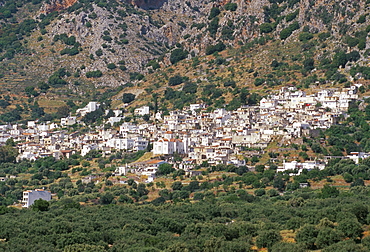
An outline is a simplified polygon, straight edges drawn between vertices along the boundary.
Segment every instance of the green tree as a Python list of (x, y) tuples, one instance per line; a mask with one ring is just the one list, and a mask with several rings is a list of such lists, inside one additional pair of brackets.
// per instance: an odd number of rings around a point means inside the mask
[(81, 244), (71, 244), (73, 245), (69, 245), (65, 246), (63, 252), (88, 252), (92, 251), (97, 252), (104, 252), (106, 251), (104, 247), (104, 246), (99, 245)]
[(39, 94), (35, 89), (34, 87), (29, 86), (25, 88), (25, 91), (26, 95), (30, 97), (33, 96), (35, 97), (39, 95)]
[(113, 63), (109, 63), (108, 65), (107, 63), (107, 68), (111, 70), (115, 69), (117, 66)]
[(290, 251), (299, 252), (305, 252), (307, 251), (298, 244), (294, 243), (280, 242), (278, 242), (274, 244), (269, 251), (270, 252), (286, 252)]
[(236, 3), (232, 3), (230, 2), (224, 5), (225, 10), (232, 11), (236, 11), (237, 7), (237, 4)]
[(31, 205), (31, 209), (35, 211), (48, 211), (49, 209), (49, 205), (50, 205), (48, 201), (41, 199), (37, 199), (39, 200), (35, 200), (33, 204)]
[(346, 65), (347, 61), (347, 57), (345, 53), (346, 52), (341, 51), (339, 52), (338, 52), (334, 55), (332, 64), (334, 68), (335, 67), (338, 68), (340, 66), (344, 67)]
[(181, 190), (183, 186), (181, 182), (179, 181), (175, 181), (171, 186), (172, 189), (175, 190)]
[(141, 183), (140, 182), (137, 188), (137, 191), (140, 197), (141, 197), (148, 194), (149, 192), (149, 190), (147, 189), (145, 184)]
[(16, 144), (13, 138), (11, 137), (7, 139), (5, 144), (6, 146), (10, 146), (14, 147)]
[(285, 181), (281, 178), (283, 177), (279, 176), (275, 178), (274, 177), (273, 183), (273, 187), (279, 190), (279, 191), (283, 191), (285, 187)]
[(216, 34), (219, 27), (219, 19), (220, 18), (216, 17), (209, 23), (208, 30), (209, 31), (211, 36), (214, 37), (215, 37), (215, 33)]
[(18, 155), (18, 150), (9, 145), (4, 145), (6, 146), (0, 146), (0, 164), (2, 163), (11, 162), (15, 162)]
[(367, 224), (367, 219), (369, 212), (368, 207), (365, 205), (361, 204), (357, 204), (352, 207), (351, 212), (352, 213), (354, 214), (359, 222), (359, 223), (363, 224)]
[(103, 53), (102, 49), (99, 49), (94, 53), (99, 57), (103, 55)]
[(260, 25), (259, 28), (261, 33), (269, 33), (273, 31), (273, 27), (271, 23), (264, 23)]
[(256, 190), (255, 190), (254, 194), (256, 195), (254, 196), (262, 196), (266, 194), (266, 193), (265, 189), (261, 188)]
[(255, 171), (260, 172), (260, 173), (264, 172), (265, 166), (263, 165), (256, 165), (255, 167)]
[(324, 198), (333, 198), (339, 196), (339, 192), (340, 193), (338, 189), (332, 186), (327, 185), (323, 185), (325, 186), (321, 189), (321, 197)]
[(97, 71), (90, 71), (86, 73), (86, 77), (89, 78), (98, 78), (102, 76), (103, 75), (101, 71), (99, 70), (95, 70)]
[(220, 13), (220, 12), (219, 8), (215, 7), (213, 7), (210, 12), (208, 19), (210, 20), (219, 15)]
[(10, 105), (10, 103), (8, 101), (4, 100), (0, 100), (0, 106), (3, 110), (4, 109)]
[(360, 178), (356, 178), (351, 184), (350, 186), (352, 187), (359, 186), (365, 186), (364, 181), (364, 180)]
[(69, 115), (70, 111), (70, 107), (65, 105), (57, 108), (57, 112), (56, 113), (59, 118), (66, 117)]
[(274, 189), (271, 189), (267, 191), (267, 195), (269, 195), (271, 197), (278, 196), (279, 195), (278, 191)]
[(184, 82), (182, 81), (184, 81), (182, 76), (178, 75), (176, 75), (174, 76), (169, 78), (169, 83), (168, 81), (169, 86), (175, 86), (180, 84)]
[(107, 193), (103, 193), (100, 198), (99, 202), (102, 204), (106, 205), (107, 204), (111, 204), (114, 198), (114, 196), (109, 192), (105, 192)]
[(134, 94), (130, 93), (124, 93), (122, 96), (122, 102), (124, 103), (128, 103), (132, 102), (135, 98), (136, 96)]
[(324, 227), (319, 230), (315, 243), (318, 248), (324, 248), (329, 246), (342, 240), (343, 236), (343, 234), (339, 231), (335, 229), (327, 227)]
[(299, 34), (299, 40), (303, 42), (305, 42), (313, 38), (313, 35), (311, 33), (307, 32), (301, 32), (303, 33)]
[(171, 166), (173, 165), (166, 163), (162, 163), (164, 164), (159, 165), (158, 169), (156, 173), (156, 175), (160, 176), (161, 175), (166, 175), (171, 173), (175, 171), (175, 169)]
[(315, 243), (317, 238), (318, 232), (318, 231), (314, 225), (306, 224), (298, 231), (296, 237), (296, 241), (304, 246), (304, 248), (311, 249), (315, 249)]
[(184, 59), (188, 56), (188, 51), (184, 50), (180, 48), (178, 48), (174, 50), (171, 53), (170, 57), (170, 61), (173, 65), (174, 64)]
[(192, 192), (193, 192), (199, 189), (200, 188), (199, 183), (198, 181), (191, 181), (187, 187), (188, 190)]
[(338, 230), (342, 232), (345, 236), (346, 237), (353, 239), (361, 239), (363, 234), (362, 235), (363, 230), (360, 223), (355, 219), (346, 219), (342, 221), (340, 221), (338, 226)]
[(224, 43), (220, 42), (215, 45), (210, 45), (206, 47), (206, 55), (208, 55), (212, 54), (216, 52), (220, 52), (224, 50), (225, 50), (226, 47)]
[(280, 231), (274, 230), (264, 230), (266, 231), (262, 231), (258, 236), (256, 240), (256, 244), (258, 248), (267, 248), (270, 250), (274, 244), (282, 240), (282, 238), (279, 232)]
[(332, 251), (339, 252), (346, 252), (351, 251), (362, 252), (366, 252), (369, 250), (359, 245), (361, 244), (357, 244), (352, 240), (346, 240), (334, 244), (322, 250), (324, 252), (334, 252)]

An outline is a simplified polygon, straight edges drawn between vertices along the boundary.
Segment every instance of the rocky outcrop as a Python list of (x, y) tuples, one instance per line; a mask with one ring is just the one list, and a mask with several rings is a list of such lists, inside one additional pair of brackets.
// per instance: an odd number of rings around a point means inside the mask
[[(363, 3), (356, 4), (348, 0), (344, 0), (345, 3), (337, 4), (331, 0), (323, 0), (318, 3), (310, 0), (290, 1), (291, 7), (284, 3), (279, 4), (279, 9), (275, 9), (269, 0), (171, 0), (119, 0), (115, 8), (102, 6), (92, 2), (88, 4), (88, 8), (80, 8), (78, 12), (64, 12), (47, 27), (48, 32), (45, 36), (49, 36), (50, 41), (57, 35), (64, 34), (75, 37), (81, 45), (79, 55), (75, 57), (65, 55), (61, 56), (58, 63), (75, 71), (81, 66), (85, 66), (80, 71), (82, 77), (89, 71), (99, 70), (103, 71), (103, 77), (94, 81), (98, 85), (107, 85), (116, 86), (130, 80), (130, 74), (137, 73), (145, 74), (153, 70), (146, 64), (151, 60), (158, 58), (162, 67), (170, 65), (169, 58), (172, 48), (180, 47), (189, 52), (189, 57), (205, 55), (206, 48), (221, 41), (227, 46), (235, 47), (262, 37), (259, 26), (266, 21), (266, 13), (274, 13), (280, 11), (279, 20), (271, 33), (267, 34), (270, 38), (280, 39), (279, 33), (296, 20), (301, 28), (283, 42), (296, 39), (298, 34), (305, 29), (314, 34), (327, 31), (338, 38), (342, 36), (340, 32), (343, 28), (362, 25), (356, 22), (365, 7)], [(49, 0), (49, 3), (42, 6), (41, 12), (47, 14), (51, 12), (65, 9), (73, 5), (78, 0)], [(218, 23), (214, 24), (215, 18), (209, 18), (211, 10), (216, 7), (220, 12), (217, 16)], [(288, 21), (284, 18), (299, 9), (297, 17)], [(236, 3), (237, 8), (233, 10), (224, 7), (228, 2)], [(56, 42), (57, 55), (61, 49), (69, 46)], [(113, 63), (118, 66), (114, 70), (106, 68), (108, 63)], [(211, 21), (216, 28), (211, 33)], [(272, 24), (276, 20), (269, 20)], [(35, 50), (40, 50), (38, 46)]]
[(50, 3), (46, 3), (42, 6), (41, 11), (41, 13), (46, 14), (48, 14), (55, 11), (58, 11), (66, 9), (71, 6), (77, 2), (77, 0), (51, 0)]

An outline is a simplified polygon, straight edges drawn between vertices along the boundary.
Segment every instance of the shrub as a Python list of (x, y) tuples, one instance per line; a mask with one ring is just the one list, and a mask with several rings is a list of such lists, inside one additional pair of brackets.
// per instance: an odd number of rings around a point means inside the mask
[(213, 7), (210, 12), (210, 14), (208, 18), (210, 20), (219, 15), (220, 13), (220, 12), (219, 8), (215, 7)]
[(79, 53), (79, 49), (76, 47), (72, 47), (74, 48), (66, 48), (62, 50), (61, 50), (60, 54), (63, 55), (68, 54), (70, 56), (77, 55)]
[(299, 36), (299, 40), (304, 42), (309, 40), (313, 38), (313, 35), (311, 33), (307, 32), (302, 32)]
[(116, 67), (117, 66), (113, 63), (109, 63), (108, 65), (107, 63), (107, 68), (111, 70), (115, 69)]
[(354, 47), (359, 43), (359, 39), (358, 38), (350, 37), (352, 36), (348, 36), (346, 37), (344, 42), (350, 47)]
[(144, 75), (137, 72), (133, 72), (129, 74), (130, 76), (130, 80), (141, 80), (145, 77)]
[(98, 78), (102, 76), (103, 75), (101, 71), (99, 70), (95, 70), (97, 71), (90, 71), (86, 73), (86, 77), (89, 78)]
[(185, 84), (182, 90), (183, 90), (183, 92), (191, 94), (193, 94), (197, 92), (197, 84), (192, 82), (189, 82), (185, 83)]
[(184, 81), (182, 76), (178, 75), (176, 75), (174, 76), (169, 78), (169, 83), (168, 81), (169, 86), (175, 86), (180, 84), (184, 82), (182, 81)]
[(273, 27), (271, 23), (264, 23), (260, 25), (259, 28), (261, 33), (269, 33), (273, 31)]
[(357, 45), (359, 50), (364, 50), (366, 47), (366, 38), (364, 39), (360, 39), (358, 45)]
[(230, 3), (225, 4), (224, 8), (226, 9), (224, 10), (231, 11), (236, 11), (237, 7), (237, 4), (235, 3), (228, 2)]
[(346, 59), (351, 62), (355, 62), (360, 59), (360, 55), (359, 52), (354, 50), (354, 51), (349, 52), (351, 53), (346, 54)]
[(307, 71), (313, 70), (314, 68), (314, 59), (312, 58), (307, 58), (309, 59), (305, 59), (303, 62), (304, 69)]
[(88, 15), (88, 17), (92, 19), (96, 19), (97, 18), (97, 14), (94, 12)]
[(94, 53), (99, 57), (103, 55), (103, 53), (102, 49), (99, 49)]
[(280, 34), (280, 38), (283, 40), (287, 38), (291, 35), (293, 31), (299, 29), (299, 25), (298, 22), (295, 22), (293, 23), (286, 28), (282, 30)]
[(170, 56), (170, 61), (173, 65), (174, 64), (180, 61), (181, 60), (185, 59), (187, 57), (188, 53), (186, 50), (183, 50), (179, 48), (178, 48), (174, 50), (173, 50)]
[(136, 96), (134, 94), (130, 93), (124, 93), (122, 97), (122, 102), (127, 103), (128, 103), (132, 102), (135, 98)]
[(265, 189), (261, 188), (256, 190), (255, 190), (254, 194), (256, 195), (254, 196), (261, 196), (265, 195), (266, 192)]
[(10, 103), (4, 100), (0, 100), (0, 107), (4, 109), (8, 106), (10, 105)]
[(146, 66), (151, 66), (153, 69), (154, 70), (161, 68), (160, 67), (159, 63), (157, 61), (153, 60), (151, 60), (151, 62), (150, 60)]
[(209, 55), (214, 53), (215, 52), (219, 52), (225, 50), (226, 46), (221, 42), (219, 42), (219, 43), (215, 45), (211, 45), (206, 48), (206, 55)]
[(206, 24), (204, 23), (198, 23), (200, 24), (196, 23), (193, 23), (191, 27), (192, 29), (194, 27), (198, 29), (199, 30), (200, 30), (206, 26)]
[(292, 31), (287, 28), (286, 28), (282, 30), (280, 34), (280, 38), (283, 40), (287, 38), (291, 35)]
[(286, 21), (289, 22), (295, 19), (298, 14), (299, 14), (299, 10), (296, 11), (287, 15), (286, 17)]
[(366, 15), (361, 15), (357, 21), (355, 22), (360, 23), (365, 23), (366, 21)]
[(233, 35), (234, 31), (233, 28), (229, 27), (230, 26), (225, 26), (222, 30), (221, 32), (222, 36), (223, 39), (234, 40), (234, 36)]
[(237, 87), (236, 86), (236, 82), (233, 80), (229, 80), (224, 82), (224, 87), (228, 87), (231, 86), (233, 88)]
[(65, 76), (70, 76), (70, 74), (64, 69), (66, 68), (60, 68), (59, 70), (53, 73), (54, 74), (50, 76), (48, 80), (48, 83), (50, 86), (59, 87), (64, 85), (68, 83), (66, 81), (62, 79)]
[(263, 78), (256, 78), (254, 82), (255, 86), (258, 86), (262, 85), (265, 81), (265, 79)]
[(330, 37), (330, 33), (326, 32), (322, 32), (324, 33), (320, 33), (318, 36), (321, 41), (323, 41)]
[(218, 19), (217, 17), (213, 19), (210, 23), (208, 27), (208, 31), (210, 32), (211, 36), (214, 36), (216, 34), (219, 27), (219, 17)]

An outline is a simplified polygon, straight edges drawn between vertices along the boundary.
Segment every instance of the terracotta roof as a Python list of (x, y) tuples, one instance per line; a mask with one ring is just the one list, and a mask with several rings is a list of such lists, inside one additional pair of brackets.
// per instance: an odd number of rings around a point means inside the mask
[(62, 153), (68, 153), (72, 152), (72, 150), (61, 150)]
[(150, 164), (156, 164), (164, 161), (162, 160), (150, 160), (145, 163)]

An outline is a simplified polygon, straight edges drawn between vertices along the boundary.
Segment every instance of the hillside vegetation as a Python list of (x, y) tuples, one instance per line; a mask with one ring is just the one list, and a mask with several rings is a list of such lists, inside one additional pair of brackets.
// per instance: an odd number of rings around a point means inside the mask
[(35, 107), (40, 107), (46, 111), (47, 119), (58, 118), (57, 107), (39, 103), (42, 99), (62, 101), (59, 107), (66, 106), (72, 110), (92, 100), (104, 101), (113, 100), (107, 106), (120, 107), (123, 93), (135, 93), (133, 107), (159, 100), (162, 109), (176, 109), (193, 102), (202, 102), (214, 107), (225, 107), (232, 109), (244, 104), (253, 104), (262, 96), (281, 86), (292, 85), (306, 89), (327, 86), (345, 86), (354, 80), (364, 83), (366, 92), (369, 73), (367, 62), (369, 43), (367, 37), (369, 30), (367, 1), (313, 1), (279, 0), (243, 2), (180, 1), (174, 0), (160, 2), (154, 1), (125, 3), (120, 1), (73, 1), (53, 0), (47, 4), (42, 1), (8, 1), (2, 6), (1, 27), (2, 36), (0, 45), (1, 57), (0, 80), (4, 111), (18, 116), (0, 118), (3, 121), (15, 121), (21, 118), (31, 118)]

